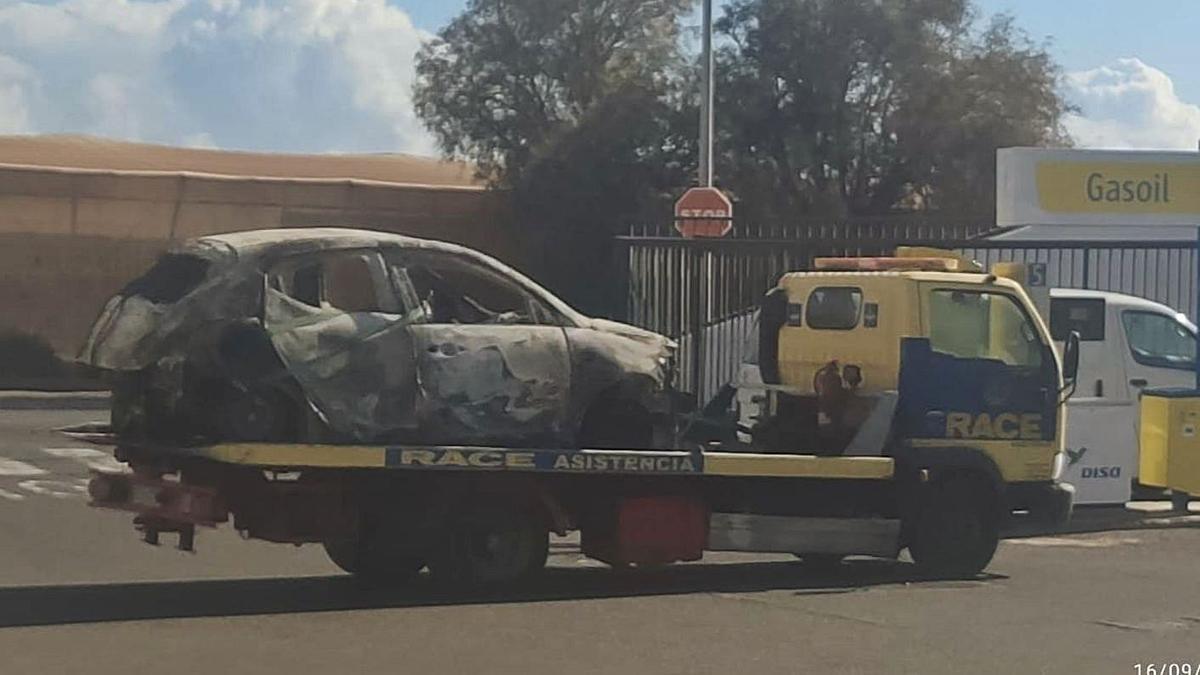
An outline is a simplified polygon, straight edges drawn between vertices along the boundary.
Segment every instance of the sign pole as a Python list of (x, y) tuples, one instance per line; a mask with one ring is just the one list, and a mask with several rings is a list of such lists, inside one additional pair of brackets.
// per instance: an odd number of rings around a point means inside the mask
[[(1197, 277), (1193, 280), (1196, 306), (1195, 306), (1194, 323), (1200, 324), (1200, 226), (1197, 226), (1197, 232), (1196, 245), (1193, 254), (1193, 258), (1197, 268)], [(1195, 379), (1196, 390), (1200, 393), (1200, 331), (1197, 331), (1196, 337), (1197, 345), (1197, 349), (1194, 361)]]
[(712, 183), (713, 171), (712, 172), (713, 130), (714, 115), (713, 111), (714, 89), (713, 75), (714, 59), (712, 49), (712, 0), (702, 0), (702, 61), (703, 69), (700, 114), (699, 163), (698, 179), (700, 187), (710, 187)]

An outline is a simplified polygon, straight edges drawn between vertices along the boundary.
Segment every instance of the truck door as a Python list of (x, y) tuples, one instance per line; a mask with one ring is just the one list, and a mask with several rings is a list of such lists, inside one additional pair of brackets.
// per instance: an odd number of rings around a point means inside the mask
[(922, 283), (922, 308), (926, 337), (902, 339), (899, 416), (901, 431), (913, 445), (960, 445), (982, 449), (993, 458), (1007, 481), (1049, 480), (1057, 446), (1059, 367), (1048, 338), (1015, 295), (976, 286), (953, 287)]
[(411, 338), (405, 327), (412, 318), (397, 295), (379, 253), (372, 250), (324, 252), (288, 258), (268, 270), (262, 322), (289, 373), (299, 382), (306, 396), (334, 431), (353, 440), (368, 441), (414, 425), (415, 373)]
[(404, 278), (419, 303), (422, 318), (410, 327), (418, 377), (418, 416), (423, 440), (442, 443), (530, 445), (562, 444), (570, 435), (567, 411), (571, 381), (570, 358), (565, 330), (554, 321), (555, 314), (513, 280), (465, 256), (435, 251), (404, 251), (392, 260), (393, 269)]

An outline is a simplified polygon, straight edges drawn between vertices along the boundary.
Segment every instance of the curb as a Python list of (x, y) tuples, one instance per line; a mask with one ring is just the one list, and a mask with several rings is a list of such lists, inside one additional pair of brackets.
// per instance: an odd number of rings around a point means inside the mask
[(110, 391), (73, 391), (63, 392), (19, 391), (0, 391), (0, 410), (109, 410), (111, 398)]
[(1150, 511), (1130, 509), (1122, 507), (1112, 507), (1081, 510), (1076, 510), (1070, 521), (1058, 528), (1020, 524), (1003, 533), (1002, 539), (1015, 539), (1054, 535), (1067, 535), (1126, 530), (1189, 528), (1200, 528), (1200, 513), (1193, 512), (1188, 514), (1165, 511)]

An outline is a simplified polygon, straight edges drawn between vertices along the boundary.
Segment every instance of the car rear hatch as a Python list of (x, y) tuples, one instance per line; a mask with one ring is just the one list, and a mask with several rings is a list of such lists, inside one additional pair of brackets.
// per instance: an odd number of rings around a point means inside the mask
[(153, 362), (157, 355), (155, 342), (163, 326), (165, 316), (175, 304), (197, 288), (207, 277), (214, 261), (207, 251), (166, 252), (149, 271), (129, 284), (107, 302), (91, 331), (79, 355), (79, 362), (105, 370), (139, 370)]

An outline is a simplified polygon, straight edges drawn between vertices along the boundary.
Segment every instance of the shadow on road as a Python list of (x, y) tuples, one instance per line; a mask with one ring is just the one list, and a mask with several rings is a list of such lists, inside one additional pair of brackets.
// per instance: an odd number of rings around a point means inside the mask
[(0, 588), (0, 627), (51, 625), (73, 623), (255, 615), (457, 605), (542, 602), (700, 593), (735, 593), (790, 589), (799, 594), (850, 592), (868, 587), (909, 583), (974, 585), (1005, 577), (987, 574), (968, 581), (928, 581), (918, 576), (911, 564), (872, 560), (853, 560), (832, 571), (813, 571), (796, 562), (725, 564), (691, 564), (662, 569), (621, 571), (594, 569), (549, 568), (541, 577), (524, 585), (501, 589), (465, 591), (440, 587), (424, 577), (402, 588), (367, 589), (348, 576), (307, 577), (279, 579), (210, 580)]

